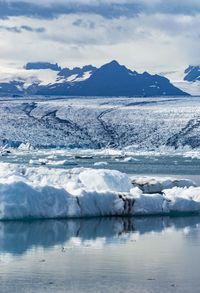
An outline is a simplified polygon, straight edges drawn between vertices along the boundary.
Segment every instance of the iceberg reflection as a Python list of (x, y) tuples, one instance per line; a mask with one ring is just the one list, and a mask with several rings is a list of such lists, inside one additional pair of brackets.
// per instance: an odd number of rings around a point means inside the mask
[(171, 228), (175, 230), (183, 230), (187, 229), (188, 234), (191, 228), (197, 227), (200, 222), (200, 217), (193, 216), (191, 217), (155, 217), (123, 218), (105, 218), (66, 220), (55, 220), (33, 221), (0, 222), (0, 254), (9, 253), (13, 255), (19, 255), (23, 254), (29, 250), (35, 248), (43, 248), (45, 249), (60, 245), (62, 247), (68, 244), (73, 240), (77, 240), (76, 242), (84, 246), (84, 242), (95, 243), (97, 240), (102, 241), (103, 245), (114, 244), (120, 243), (126, 241), (130, 241), (135, 235), (139, 236), (145, 234), (154, 232), (157, 233), (165, 232), (167, 229)]

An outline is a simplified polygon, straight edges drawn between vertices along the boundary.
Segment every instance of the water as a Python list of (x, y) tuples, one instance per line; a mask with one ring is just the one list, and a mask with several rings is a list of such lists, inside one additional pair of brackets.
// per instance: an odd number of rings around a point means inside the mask
[[(26, 222), (0, 222), (0, 292), (7, 293), (48, 292), (131, 292), (148, 293), (167, 292), (194, 293), (199, 292), (200, 282), (199, 274), (200, 268), (199, 256), (200, 246), (200, 216), (171, 218), (167, 217), (131, 218), (115, 218), (72, 220), (53, 220)], [(6, 156), (1, 157), (1, 161), (20, 164), (29, 165), (30, 159), (35, 161), (30, 165), (37, 168), (39, 159), (53, 160), (48, 167), (63, 168), (86, 167), (116, 169), (131, 175), (170, 176), (181, 178), (190, 178), (200, 184), (200, 156), (185, 156), (180, 154), (166, 155), (131, 154), (133, 162), (124, 162), (124, 156), (86, 153), (77, 158), (73, 152), (48, 150), (28, 152), (13, 151)], [(108, 164), (102, 167), (97, 167), (93, 164), (104, 161)], [(55, 164), (62, 160), (68, 161), (63, 165)]]
[(77, 220), (22, 222), (0, 222), (0, 292), (58, 292), (160, 292), (189, 292), (194, 293), (199, 291), (200, 281), (199, 277), (200, 265), (198, 256), (200, 247), (200, 217), (169, 218), (152, 217), (148, 218), (116, 218)]
[[(147, 152), (142, 154), (135, 152), (121, 153), (116, 151), (116, 155), (103, 154), (99, 151), (88, 151), (58, 150), (49, 149), (49, 150), (22, 151), (14, 150), (9, 154), (0, 158), (0, 162), (4, 162), (27, 165), (33, 167), (37, 167), (40, 165), (39, 160), (45, 160), (50, 163), (46, 165), (48, 167), (69, 169), (78, 167), (93, 168), (101, 168), (117, 170), (132, 175), (164, 176), (167, 176), (179, 178), (186, 178), (194, 180), (198, 184), (200, 185), (200, 155), (199, 150), (197, 153), (193, 152), (179, 154), (178, 152), (173, 154), (154, 154)], [(94, 166), (95, 164), (100, 162), (106, 162), (107, 165)], [(129, 163), (123, 160), (128, 157), (133, 159)], [(58, 165), (58, 163), (63, 161), (66, 160), (65, 164)], [(30, 160), (33, 160), (32, 164), (30, 164)]]

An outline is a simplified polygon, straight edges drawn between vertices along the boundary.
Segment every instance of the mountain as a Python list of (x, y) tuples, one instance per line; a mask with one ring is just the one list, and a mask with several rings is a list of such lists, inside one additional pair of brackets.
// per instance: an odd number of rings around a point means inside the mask
[(200, 66), (190, 66), (185, 70), (185, 74), (186, 74), (184, 78), (185, 81), (193, 82), (200, 81)]
[(69, 81), (60, 83), (56, 83), (46, 86), (39, 86), (38, 89), (37, 94), (54, 95), (64, 95), (69, 96), (73, 95), (80, 96), (151, 96), (174, 95), (189, 95), (182, 91), (171, 84), (168, 79), (158, 75), (150, 75), (149, 73), (145, 72), (142, 74), (137, 73), (136, 71), (132, 71), (124, 66), (119, 64), (117, 61), (113, 61), (104, 65), (98, 69), (94, 69), (90, 71), (90, 75), (89, 77), (79, 81), (75, 80), (69, 80), (69, 75), (67, 75)]
[[(97, 69), (97, 68), (91, 65), (87, 65), (80, 68), (81, 67), (76, 67), (72, 69), (67, 68), (63, 68), (57, 75), (63, 77), (68, 78), (73, 76), (74, 78), (75, 79), (71, 78), (71, 80), (76, 81), (79, 79), (83, 79), (84, 81), (84, 76), (86, 77), (90, 77)], [(89, 76), (86, 76), (87, 75)], [(81, 80), (78, 80), (79, 81)]]
[(186, 69), (182, 68), (182, 69), (169, 72), (161, 73), (159, 73), (163, 76), (167, 77), (173, 85), (190, 94), (194, 96), (200, 96), (200, 66), (191, 66), (191, 65)]
[(76, 67), (72, 69), (59, 67), (57, 63), (53, 64), (46, 62), (27, 63), (22, 72), (16, 72), (15, 75), (2, 79), (2, 83), (0, 78), (0, 93), (5, 94), (25, 94), (46, 95), (69, 96), (139, 96), (179, 96), (188, 95), (187, 92), (182, 90), (175, 86), (165, 77), (158, 75), (152, 75), (146, 72), (140, 73), (131, 70), (115, 61), (105, 64), (99, 68), (89, 65), (81, 67)]
[(23, 85), (23, 83), (12, 81), (11, 82), (7, 83), (9, 82), (0, 82), (0, 93), (2, 93), (8, 95), (21, 95), (23, 94), (23, 90), (22, 92), (21, 88)]

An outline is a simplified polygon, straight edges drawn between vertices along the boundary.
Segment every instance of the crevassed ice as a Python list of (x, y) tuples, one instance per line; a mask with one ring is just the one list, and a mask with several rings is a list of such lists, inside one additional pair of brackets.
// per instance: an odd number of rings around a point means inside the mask
[(184, 180), (141, 178), (130, 179), (126, 174), (114, 170), (75, 168), (71, 170), (51, 169), (44, 167), (33, 168), (29, 167), (0, 163), (0, 220), (8, 219), (12, 220), (16, 219), (35, 218), (67, 218), (101, 216), (130, 215), (142, 215), (165, 214), (191, 212), (200, 213), (200, 187), (196, 187), (192, 181), (188, 180)]

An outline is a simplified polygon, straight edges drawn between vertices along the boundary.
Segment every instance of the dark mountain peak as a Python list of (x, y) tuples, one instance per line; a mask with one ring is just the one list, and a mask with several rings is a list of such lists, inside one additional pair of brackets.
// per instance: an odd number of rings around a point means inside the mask
[(121, 66), (118, 61), (114, 60), (111, 61), (104, 65), (120, 66)]
[(95, 72), (91, 78), (93, 77), (95, 78), (100, 76), (104, 76), (104, 78), (112, 78), (110, 79), (116, 78), (129, 77), (129, 74), (133, 72), (132, 71), (128, 69), (123, 65), (119, 64), (116, 60), (114, 60), (110, 62), (105, 64), (102, 66), (97, 70)]
[(163, 77), (157, 76), (152, 75), (147, 72), (140, 74), (135, 71), (132, 71), (124, 66), (119, 64), (117, 61), (114, 60), (102, 66), (98, 69), (86, 80), (77, 85), (77, 88), (73, 86), (70, 93), (72, 95), (76, 94), (86, 96), (151, 96), (174, 95), (188, 95), (182, 91), (171, 84), (168, 79)]
[(67, 68), (63, 68), (58, 74), (60, 76), (64, 77), (68, 77), (72, 75), (76, 75), (80, 77), (81, 76), (86, 72), (91, 71), (93, 73), (96, 69), (97, 71), (97, 68), (91, 65), (86, 65), (82, 67), (75, 67), (72, 69)]
[(91, 65), (86, 65), (82, 67), (82, 70), (87, 71), (93, 71), (97, 69), (97, 68)]
[[(152, 75), (147, 72), (141, 74), (135, 71), (133, 71), (117, 62), (115, 59), (110, 62), (105, 64), (99, 68), (97, 68), (91, 65), (87, 65), (82, 67), (75, 67), (72, 69), (66, 67), (62, 69), (57, 64), (53, 64), (46, 62), (27, 63), (26, 68), (27, 70), (36, 69), (49, 69), (56, 70), (60, 69), (57, 73), (57, 78), (54, 83), (45, 85), (33, 83), (28, 89), (24, 87), (25, 82), (22, 84), (13, 84), (10, 82), (6, 84), (0, 84), (0, 92), (7, 92), (12, 93), (22, 89), (22, 92), (27, 93), (46, 95), (83, 96), (160, 96), (170, 95), (174, 96), (179, 95), (188, 95), (184, 92), (170, 83), (168, 79), (159, 75)], [(195, 78), (199, 78), (199, 67), (194, 67), (190, 66), (187, 70), (187, 74), (196, 73)]]
[(142, 73), (143, 77), (149, 77), (153, 75), (151, 75), (146, 71)]
[(69, 69), (70, 71), (75, 73), (77, 73), (75, 72), (80, 73), (88, 71), (93, 71), (97, 69), (97, 68), (91, 65), (86, 65), (82, 67), (74, 67), (73, 69)]
[(121, 68), (128, 70), (126, 67), (120, 64), (115, 60), (110, 61), (112, 62), (107, 63), (100, 67), (102, 68), (99, 69), (103, 68), (107, 69), (107, 68), (111, 69), (110, 68), (114, 70), (119, 69), (123, 69)]
[(187, 67), (184, 73), (188, 73), (192, 70), (194, 70), (198, 69), (196, 70), (200, 69), (200, 65), (189, 65), (188, 68)]
[(27, 70), (35, 70), (50, 69), (54, 71), (60, 71), (62, 69), (57, 63), (53, 64), (48, 62), (29, 62), (23, 67)]
[(194, 66), (190, 65), (185, 71), (184, 73), (186, 74), (184, 78), (185, 81), (193, 82), (198, 81), (200, 81), (200, 65), (196, 65)]

